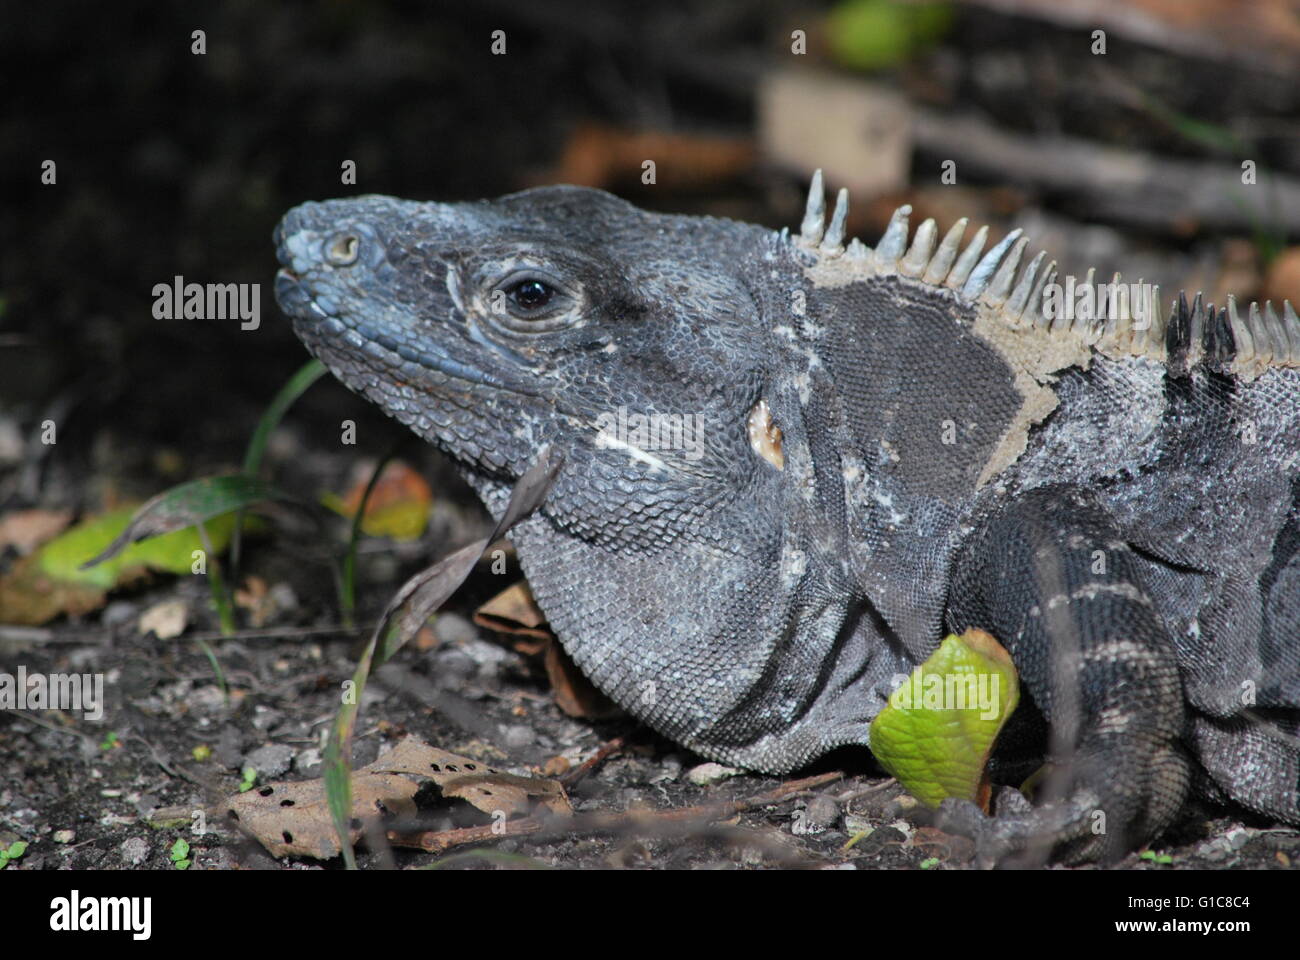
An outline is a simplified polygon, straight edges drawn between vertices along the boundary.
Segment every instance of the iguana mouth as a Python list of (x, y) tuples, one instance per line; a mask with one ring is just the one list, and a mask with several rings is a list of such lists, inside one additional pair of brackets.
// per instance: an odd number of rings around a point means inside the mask
[[(399, 341), (350, 314), (337, 309), (328, 309), (326, 304), (333, 304), (330, 298), (324, 305), (313, 289), (310, 280), (286, 266), (276, 272), (275, 295), (280, 306), (294, 321), (300, 332), (309, 343), (314, 342), (324, 334), (328, 337), (346, 337), (350, 331), (360, 342), (353, 344), (373, 355), (376, 347), (392, 355), (383, 362), (397, 369), (407, 362), (459, 381), (525, 395), (538, 395), (521, 384), (509, 383), (490, 373), (457, 360), (440, 348), (438, 342), (431, 338), (421, 339), (419, 346)], [(288, 252), (281, 252), (282, 261)]]

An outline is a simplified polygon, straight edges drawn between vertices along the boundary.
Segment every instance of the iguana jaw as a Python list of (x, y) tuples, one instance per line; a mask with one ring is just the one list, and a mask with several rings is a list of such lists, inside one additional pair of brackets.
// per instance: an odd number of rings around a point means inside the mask
[[(462, 381), (469, 385), (530, 394), (536, 393), (521, 384), (509, 385), (500, 377), (458, 360), (433, 341), (425, 342), (419, 352), (386, 346), (393, 340), (383, 335), (370, 333), (367, 327), (359, 325), (351, 314), (327, 312), (320, 302), (327, 294), (317, 295), (319, 285), (312, 282), (310, 276), (302, 277), (284, 267), (276, 275), (275, 294), (283, 310), (293, 317), (298, 335), (314, 344), (318, 339), (310, 327), (321, 326), (332, 336), (348, 336), (348, 332), (373, 344), (371, 353), (386, 352), (385, 361), (392, 365), (407, 361), (456, 381)], [(342, 371), (335, 369), (336, 373), (343, 377)]]

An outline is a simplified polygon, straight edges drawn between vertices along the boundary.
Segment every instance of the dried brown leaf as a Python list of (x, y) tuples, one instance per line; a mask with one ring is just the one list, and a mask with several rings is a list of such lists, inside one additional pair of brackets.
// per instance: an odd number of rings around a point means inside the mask
[(407, 738), (365, 769), (407, 774), (430, 779), (439, 787), (443, 795), (463, 799), (489, 815), (503, 809), (508, 814), (526, 814), (531, 808), (533, 799), (540, 801), (553, 813), (568, 815), (573, 813), (566, 794), (558, 782), (539, 778), (522, 777), (497, 770), (478, 761), (431, 746), (413, 738)]
[(557, 706), (567, 715), (578, 718), (597, 719), (613, 716), (619, 714), (619, 708), (593, 685), (568, 656), (558, 642), (552, 641), (545, 650), (545, 665)]
[[(568, 816), (573, 812), (563, 787), (555, 781), (518, 776), (497, 770), (478, 761), (428, 745), (415, 738), (406, 738), (375, 762), (353, 773), (350, 839), (354, 844), (364, 833), (364, 819), (387, 814), (414, 815), (414, 797), (423, 780), (433, 780), (444, 796), (462, 799), (487, 814), (526, 815), (539, 803), (554, 814)], [(226, 809), (274, 856), (296, 855), (328, 860), (340, 853), (339, 841), (327, 802), (324, 780), (274, 782), (228, 799)]]
[(553, 635), (545, 628), (546, 618), (535, 602), (526, 581), (518, 581), (481, 605), (473, 614), (474, 623), (504, 633), (519, 634), (547, 639)]
[[(230, 798), (225, 809), (274, 856), (304, 856), (326, 860), (338, 855), (341, 849), (327, 802), (323, 779), (309, 781), (270, 783)], [(354, 844), (362, 835), (364, 818), (391, 813), (412, 815), (415, 811), (414, 796), (420, 787), (418, 783), (405, 776), (357, 771), (352, 778), (351, 840)]]
[(65, 529), (71, 521), (73, 514), (71, 510), (55, 510), (29, 509), (10, 512), (0, 518), (0, 549), (12, 545), (21, 554), (28, 554), (43, 542), (51, 539)]

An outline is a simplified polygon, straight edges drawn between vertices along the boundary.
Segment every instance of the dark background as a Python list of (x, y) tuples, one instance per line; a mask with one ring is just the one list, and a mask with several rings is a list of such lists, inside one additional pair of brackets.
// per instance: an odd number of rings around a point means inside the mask
[[(614, 5), (336, 2), (6, 4), (0, 31), (0, 57), (6, 77), (0, 153), (6, 191), (1, 229), (0, 409), (17, 416), (24, 435), (52, 409), (61, 431), (57, 451), (27, 450), (85, 475), (96, 436), (116, 447), (173, 446), (202, 461), (236, 461), (253, 420), (274, 391), (306, 357), (274, 303), (272, 228), (284, 211), (300, 201), (369, 191), (430, 200), (476, 198), (520, 189), (558, 157), (570, 127), (588, 117), (628, 125), (656, 122), (745, 127), (748, 110), (731, 77), (709, 65), (709, 49), (759, 49), (771, 6), (697, 3)], [(150, 290), (178, 273), (195, 282), (261, 282), (262, 328), (245, 334), (234, 321), (155, 321)], [(509, 55), (489, 55), (491, 30), (508, 31)], [(358, 187), (340, 185), (340, 162), (357, 161)], [(40, 163), (57, 161), (58, 185), (40, 186)], [(192, 56), (190, 32), (207, 31), (207, 56)], [(664, 67), (664, 50), (671, 39), (670, 60), (700, 65), (692, 71)]]
[[(137, 3), (7, 3), (0, 18), (0, 60), (5, 78), (0, 150), (5, 196), (0, 224), (0, 419), (27, 444), (19, 458), (0, 459), (0, 506), (51, 500), (85, 508), (103, 493), (85, 485), (107, 468), (138, 494), (155, 490), (158, 450), (174, 450), (171, 471), (186, 474), (237, 461), (249, 428), (273, 392), (305, 357), (273, 302), (271, 229), (284, 210), (301, 201), (368, 191), (440, 201), (491, 196), (550, 180), (576, 131), (589, 123), (628, 133), (647, 130), (744, 138), (754, 134), (754, 88), (764, 71), (789, 61), (789, 30), (798, 26), (810, 32), (810, 63), (825, 65), (826, 2), (667, 0), (655, 3), (483, 2)], [(1300, 83), (1233, 37), (1213, 57), (1181, 39), (1180, 4), (1171, 6), (1168, 44), (1155, 20), (1152, 43), (1113, 30), (1104, 69), (1152, 98), (1158, 110), (1099, 82), (1087, 50), (1087, 26), (1001, 12), (1009, 1), (954, 5), (955, 21), (941, 44), (876, 77), (917, 100), (982, 118), (994, 127), (1026, 134), (1068, 134), (1180, 158), (1230, 158), (1232, 151), (1168, 119), (1168, 112), (1241, 131), (1261, 164), (1300, 174), (1296, 135)], [(733, 214), (777, 226), (797, 223), (800, 190), (810, 170), (777, 170), (760, 156), (743, 169), (679, 186), (643, 187), (631, 168), (600, 183), (646, 207)], [(154, 320), (152, 286), (180, 274), (189, 282), (261, 282), (262, 328), (245, 334), (234, 321)], [(973, 174), (992, 189), (1028, 188), (988, 207), (995, 217), (1028, 203), (1055, 204), (1050, 192), (1008, 181), (994, 170)], [(333, 385), (314, 388), (297, 416), (338, 412), (373, 417)], [(1192, 224), (1158, 239), (1170, 251), (1193, 251), (1219, 237)], [(61, 428), (57, 448), (31, 444), (32, 430), (51, 414)], [(495, 28), (507, 31), (508, 56), (492, 56), (489, 37)], [(357, 161), (358, 186), (339, 184), (342, 160)], [(40, 163), (57, 161), (58, 185), (40, 185)], [(207, 31), (207, 55), (192, 56), (190, 33)], [(1056, 204), (1067, 214), (1089, 219), (1087, 201)], [(1214, 22), (1206, 22), (1199, 41), (1215, 46)], [(1114, 18), (1125, 6), (1098, 1), (1098, 10)], [(922, 150), (916, 171), (934, 167)]]
[[(435, 201), (484, 198), (546, 182), (581, 182), (615, 191), (641, 206), (797, 227), (814, 159), (782, 166), (764, 150), (755, 91), (773, 71), (799, 65), (895, 91), (939, 121), (912, 145), (910, 178), (880, 196), (855, 195), (849, 227), (870, 245), (900, 202), (946, 226), (963, 215), (1000, 233), (1018, 224), (1076, 276), (1092, 265), (1212, 295), (1300, 297), (1300, 205), (1245, 208), (1235, 222), (1206, 222), (1165, 194), (1117, 206), (1085, 168), (1098, 149), (1162, 162), (1205, 162), (1230, 186), (1243, 157), (1300, 196), (1300, 0), (953, 0), (943, 35), (868, 73), (835, 58), (837, 5), (825, 0), (657, 0), (653, 3), (501, 2), (115, 2), (5, 4), (0, 10), (0, 527), (19, 514), (73, 521), (239, 465), (258, 416), (307, 355), (274, 304), (272, 227), (300, 201), (373, 192)], [(32, 627), (14, 627), (0, 609), (0, 669), (108, 672), (110, 705), (103, 723), (0, 713), (0, 846), (20, 838), (33, 844), (18, 868), (174, 868), (167, 850), (180, 831), (147, 823), (155, 808), (189, 810), (236, 795), (244, 766), (270, 745), (290, 749), (296, 778), (320, 775), (311, 750), (356, 662), (358, 632), (342, 626), (329, 568), (347, 541), (347, 522), (335, 517), (327, 536), (305, 546), (279, 526), (247, 544), (235, 586), (291, 587), (291, 596), (261, 625), (242, 604), (236, 636), (220, 637), (205, 577), (153, 577)], [(468, 621), (478, 603), (513, 581), (480, 567), (430, 629), (370, 680), (357, 764), (403, 734), (543, 772), (562, 750), (588, 757), (616, 734), (629, 741), (573, 794), (589, 810), (659, 809), (756, 796), (777, 782), (753, 775), (698, 787), (680, 775), (694, 760), (624, 718), (561, 712), (550, 661)], [(759, 805), (740, 822), (677, 838), (556, 838), (514, 848), (543, 865), (709, 867), (766, 864), (918, 867), (929, 855), (956, 866), (970, 857), (946, 838), (917, 843), (893, 827), (898, 814), (862, 753), (834, 759), (850, 776), (834, 787), (833, 828), (786, 846), (796, 801)], [(268, 449), (263, 474), (304, 500), (347, 489), (407, 431), (326, 377), (292, 407)], [(403, 578), (484, 532), (482, 509), (430, 448), (412, 440), (403, 453), (435, 491), (427, 532), (416, 542), (362, 538), (356, 622), (367, 629)], [(1194, 810), (1169, 838), (1179, 866), (1286, 866), (1300, 857), (1290, 833), (1243, 832), (1234, 818)], [(152, 289), (180, 274), (190, 283), (261, 283), (261, 329), (244, 333), (236, 320), (155, 320)], [(1088, 145), (1050, 170), (975, 160), (977, 144), (935, 145), (949, 115), (982, 140)], [(304, 860), (276, 860), (232, 830), (194, 841), (200, 869), (320, 866)], [(146, 613), (179, 598), (190, 625), (169, 640), (141, 624)], [(237, 696), (224, 703), (197, 639), (207, 634)], [(37, 555), (0, 539), (0, 585)], [(835, 804), (879, 829), (846, 852), (850, 823)], [(961, 163), (961, 187), (937, 185), (944, 159)], [(791, 57), (791, 30), (808, 31), (808, 56)], [(1108, 30), (1106, 57), (1089, 53), (1091, 30)], [(358, 421), (356, 447), (339, 444), (342, 419)], [(657, 159), (658, 184), (640, 183), (640, 162)], [(342, 161), (357, 162), (358, 185), (340, 184)], [(506, 31), (508, 55), (491, 55), (492, 31)], [(43, 161), (57, 162), (58, 185), (40, 184)], [(44, 420), (57, 423), (58, 444), (39, 442)], [(206, 56), (191, 54), (193, 30), (206, 31)], [(401, 864), (432, 859), (403, 851)], [(390, 865), (382, 849), (367, 864)]]

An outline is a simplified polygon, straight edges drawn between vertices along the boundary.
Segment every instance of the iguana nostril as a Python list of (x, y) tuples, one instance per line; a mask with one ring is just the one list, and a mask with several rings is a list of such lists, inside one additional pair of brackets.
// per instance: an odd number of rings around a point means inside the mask
[(335, 266), (348, 266), (356, 261), (359, 249), (359, 239), (355, 234), (344, 234), (334, 235), (327, 243), (325, 249), (326, 259)]

